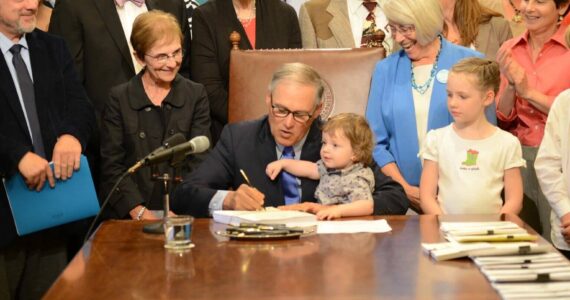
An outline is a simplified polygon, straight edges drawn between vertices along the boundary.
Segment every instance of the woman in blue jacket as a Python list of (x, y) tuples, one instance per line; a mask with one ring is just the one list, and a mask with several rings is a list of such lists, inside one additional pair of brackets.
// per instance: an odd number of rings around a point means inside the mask
[[(378, 63), (374, 71), (366, 115), (377, 140), (374, 151), (374, 159), (382, 168), (383, 172), (402, 184), (411, 203), (411, 207), (419, 212), (419, 185), (422, 166), (418, 154), (427, 131), (449, 125), (453, 120), (447, 108), (446, 84), (449, 70), (453, 64), (465, 57), (482, 56), (479, 52), (450, 43), (442, 37), (443, 17), (442, 10), (438, 0), (389, 0), (382, 6), (388, 20), (387, 29), (401, 49)], [(487, 116), (492, 123), (496, 125), (495, 109), (493, 105), (487, 109)]]

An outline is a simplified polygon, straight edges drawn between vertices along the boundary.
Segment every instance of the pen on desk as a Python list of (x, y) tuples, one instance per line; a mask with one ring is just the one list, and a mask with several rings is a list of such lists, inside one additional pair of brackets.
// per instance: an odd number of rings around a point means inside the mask
[[(240, 169), (240, 173), (241, 175), (244, 179), (248, 186), (253, 187), (249, 179), (246, 174), (243, 170), (244, 169)], [(259, 210), (265, 210), (265, 208), (263, 207)]]

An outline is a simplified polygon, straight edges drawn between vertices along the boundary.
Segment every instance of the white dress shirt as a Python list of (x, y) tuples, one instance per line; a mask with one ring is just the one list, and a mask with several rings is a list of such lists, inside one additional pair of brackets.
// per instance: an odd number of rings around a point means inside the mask
[(119, 16), (125, 37), (128, 44), (129, 49), (135, 70), (137, 74), (143, 69), (142, 65), (138, 63), (133, 53), (133, 49), (130, 40), (132, 29), (133, 23), (137, 16), (148, 11), (146, 4), (144, 4), (140, 7), (136, 5), (131, 1), (127, 1), (122, 8), (116, 5), (117, 12)]
[(538, 180), (542, 191), (552, 208), (550, 220), (551, 224), (551, 239), (553, 243), (557, 248), (565, 250), (570, 250), (570, 245), (566, 243), (561, 233), (560, 223), (560, 218), (566, 214), (570, 213), (570, 159), (570, 89), (559, 94), (551, 107), (546, 124), (543, 138), (536, 157), (535, 164), (535, 168)]

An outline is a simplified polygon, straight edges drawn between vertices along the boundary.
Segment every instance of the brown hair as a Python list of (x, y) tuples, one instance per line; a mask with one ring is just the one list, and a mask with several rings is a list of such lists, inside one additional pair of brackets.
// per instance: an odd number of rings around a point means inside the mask
[(367, 166), (372, 163), (373, 139), (373, 134), (366, 119), (362, 116), (352, 113), (342, 113), (329, 118), (328, 121), (323, 125), (322, 132), (333, 133), (340, 129), (350, 142), (355, 154), (355, 162), (359, 162)]
[(460, 60), (460, 61), (451, 67), (451, 72), (460, 73), (471, 74), (476, 76), (479, 89), (484, 91), (489, 89), (493, 90), (496, 95), (499, 89), (500, 79), (500, 71), (498, 63), (494, 61), (482, 58), (471, 57)]
[[(480, 4), (478, 0), (456, 0), (454, 7), (454, 12), (453, 19), (459, 31), (461, 39), (461, 45), (468, 47), (475, 42), (475, 40), (478, 34), (479, 25), (489, 22), (492, 17), (503, 17), (500, 13), (494, 11)], [(444, 35), (447, 35), (448, 26), (444, 24)]]
[(158, 42), (161, 41), (171, 42), (179, 39), (182, 46), (183, 35), (179, 23), (173, 15), (157, 10), (153, 10), (141, 14), (137, 16), (133, 24), (131, 36), (130, 38), (131, 44), (139, 59), (143, 60), (148, 51)]

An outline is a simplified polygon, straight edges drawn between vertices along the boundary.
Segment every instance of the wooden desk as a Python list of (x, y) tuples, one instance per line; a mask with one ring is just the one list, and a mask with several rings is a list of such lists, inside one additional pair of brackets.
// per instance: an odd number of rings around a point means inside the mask
[[(214, 234), (215, 230), (223, 229), (225, 225), (217, 224), (209, 219), (196, 219), (192, 236), (196, 247), (188, 253), (181, 255), (168, 252), (163, 248), (163, 237), (141, 233), (142, 223), (133, 221), (110, 221), (104, 223), (63, 272), (46, 295), (46, 299), (413, 299), (499, 299), (498, 295), (484, 277), (469, 259), (440, 262), (431, 261), (421, 250), (420, 242), (436, 242), (441, 240), (438, 219), (434, 216), (385, 216), (393, 232), (381, 234), (367, 234), (313, 235), (296, 240), (263, 242), (229, 241)], [(500, 216), (455, 216), (442, 218), (447, 221), (470, 220), (498, 220)], [(512, 220), (522, 223), (519, 218), (508, 216)]]

